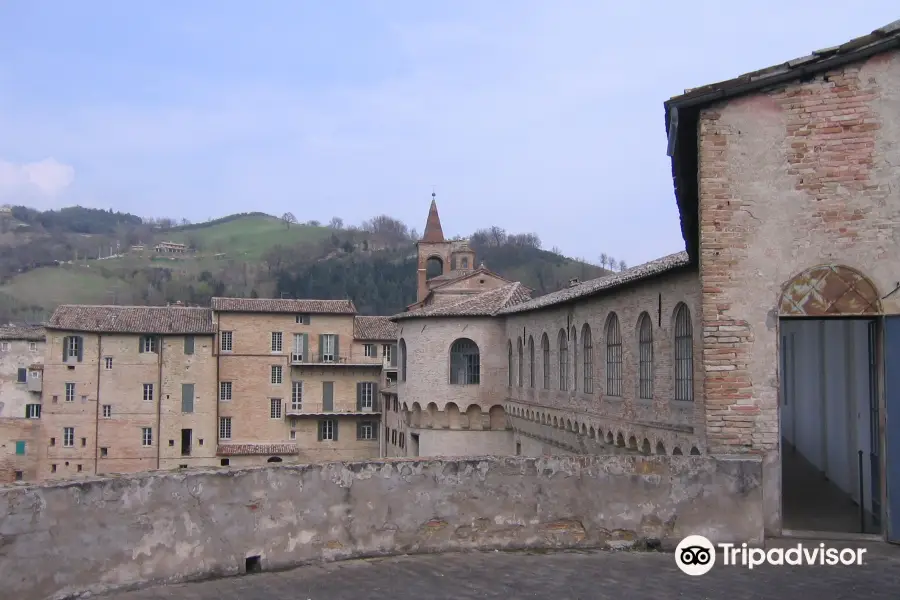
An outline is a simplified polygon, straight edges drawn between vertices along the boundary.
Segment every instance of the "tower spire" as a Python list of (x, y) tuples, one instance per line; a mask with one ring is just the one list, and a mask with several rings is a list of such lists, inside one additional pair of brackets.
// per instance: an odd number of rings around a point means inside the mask
[(426, 242), (439, 243), (445, 241), (439, 216), (436, 204), (436, 194), (433, 190), (431, 204), (423, 236), (421, 241)]

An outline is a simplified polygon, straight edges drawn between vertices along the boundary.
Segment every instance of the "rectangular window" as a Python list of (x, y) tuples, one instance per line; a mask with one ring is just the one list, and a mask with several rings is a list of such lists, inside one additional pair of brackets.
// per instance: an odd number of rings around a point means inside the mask
[(270, 419), (282, 419), (282, 400), (279, 398), (270, 398)]
[(319, 422), (319, 441), (335, 441), (337, 438), (337, 431), (336, 420), (332, 419), (324, 419)]
[(26, 441), (15, 441), (15, 455), (26, 455)]
[(17, 383), (27, 383), (27, 368), (17, 368)]
[(80, 336), (69, 336), (64, 339), (64, 361), (70, 358), (77, 358), (79, 361), (81, 357)]
[(140, 343), (140, 352), (147, 353), (157, 353), (157, 339), (153, 336), (142, 336)]
[(334, 382), (329, 381), (327, 382), (323, 382), (322, 412), (334, 412)]
[(113, 358), (111, 357), (105, 357), (104, 360), (105, 369), (108, 370), (112, 370), (113, 366)]
[(146, 382), (143, 386), (143, 401), (151, 401), (154, 399), (153, 390), (154, 385)]
[(75, 383), (65, 383), (65, 402), (74, 402), (76, 394), (75, 387)]
[(375, 437), (377, 429), (372, 421), (361, 421), (358, 426), (357, 437), (360, 440), (372, 440), (376, 439)]
[(292, 440), (296, 440), (296, 430), (291, 430), (289, 435), (289, 439)]
[(0, 342), (0, 351), (5, 351), (3, 352), (9, 351), (10, 346), (9, 342)]
[(271, 332), (271, 352), (276, 353), (281, 353), (283, 349), (283, 337), (282, 332)]
[(233, 332), (229, 331), (222, 331), (220, 334), (220, 350), (223, 352), (232, 352), (233, 348)]
[(193, 413), (194, 411), (195, 387), (193, 383), (182, 383), (182, 413)]
[(152, 428), (148, 427), (144, 427), (142, 430), (142, 446), (147, 447), (152, 446)]
[(310, 323), (310, 315), (306, 314), (297, 314), (295, 317), (295, 322), (298, 324), (302, 324), (309, 325)]
[(336, 354), (335, 350), (336, 342), (336, 335), (332, 334), (325, 334), (321, 337), (323, 346), (321, 352), (323, 362), (335, 362)]
[(292, 381), (291, 408), (292, 411), (302, 411), (303, 393), (303, 381)]
[(306, 353), (307, 341), (306, 343), (307, 338), (306, 334), (293, 334), (293, 340), (291, 361), (295, 363), (303, 362)]
[(103, 405), (102, 408), (102, 414), (103, 418), (111, 418), (111, 405)]
[(220, 417), (219, 422), (219, 438), (222, 440), (230, 440), (232, 433), (232, 428), (231, 417)]
[(374, 383), (370, 382), (363, 382), (359, 384), (360, 386), (360, 409), (365, 411), (368, 410), (372, 410), (374, 402)]
[(392, 362), (392, 345), (388, 344), (384, 344), (382, 347), (382, 354), (385, 361)]
[(194, 353), (195, 340), (194, 336), (185, 336), (184, 341), (184, 355), (193, 355)]
[(37, 343), (35, 342), (30, 342), (29, 345), (29, 350), (32, 351), (37, 351)]
[(100, 450), (100, 457), (103, 458), (107, 458), (108, 456), (108, 448), (106, 447), (101, 447)]
[(270, 380), (271, 384), (276, 385), (282, 384), (283, 380), (283, 370), (281, 365), (272, 365), (271, 368)]
[(64, 427), (64, 437), (63, 435), (64, 440), (63, 447), (74, 447), (74, 427)]
[(377, 357), (377, 353), (375, 344), (364, 344), (364, 357)]
[(391, 430), (391, 441), (392, 445), (397, 445), (397, 435), (398, 431), (396, 430)]
[(232, 400), (232, 382), (228, 381), (226, 382), (220, 382), (219, 397), (219, 401), (228, 401)]
[(39, 419), (41, 415), (41, 404), (26, 404), (26, 418), (33, 419)]

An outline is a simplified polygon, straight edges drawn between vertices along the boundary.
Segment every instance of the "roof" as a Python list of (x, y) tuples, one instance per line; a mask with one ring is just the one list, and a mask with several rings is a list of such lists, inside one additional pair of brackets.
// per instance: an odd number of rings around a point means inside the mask
[(433, 198), (430, 207), (423, 236), (421, 241), (431, 243), (440, 243), (445, 241), (437, 208), (433, 193)]
[(699, 249), (699, 225), (697, 221), (697, 173), (698, 169), (697, 120), (700, 109), (718, 101), (751, 93), (820, 73), (894, 49), (900, 49), (900, 19), (875, 30), (871, 33), (839, 45), (814, 51), (809, 55), (745, 74), (732, 79), (687, 90), (681, 95), (672, 98), (665, 103), (666, 130), (669, 138), (668, 154), (672, 157), (673, 176), (683, 235), (689, 255), (696, 261)]
[(439, 283), (431, 288), (431, 291), (434, 291), (454, 283), (479, 275), (487, 275), (508, 283), (513, 282), (490, 270), (482, 264), (478, 269), (461, 271), (452, 271), (445, 275), (441, 275), (427, 281), (431, 282), (438, 281)]
[(211, 334), (215, 332), (211, 310), (207, 308), (172, 306), (161, 307), (141, 306), (95, 305), (61, 305), (54, 312), (46, 325), (48, 329), (88, 332), (107, 333), (176, 334)]
[(360, 340), (373, 340), (377, 341), (386, 340), (396, 340), (399, 334), (397, 325), (391, 321), (389, 317), (383, 316), (356, 316), (354, 322), (354, 338)]
[(568, 302), (637, 282), (671, 272), (689, 265), (690, 261), (687, 252), (678, 252), (631, 268), (621, 272), (590, 280), (581, 283), (501, 310), (499, 314), (510, 314), (543, 308)]
[(45, 340), (45, 331), (42, 325), (8, 325), (0, 327), (0, 340), (10, 340), (41, 341)]
[(396, 315), (390, 318), (396, 320), (412, 318), (472, 316), (493, 316), (497, 314), (503, 309), (530, 300), (530, 294), (527, 287), (518, 282), (514, 282), (495, 289), (474, 295), (468, 295), (455, 302), (435, 306), (433, 305)]
[(356, 308), (351, 300), (285, 299), (243, 298), (211, 298), (211, 307), (213, 311), (223, 312), (276, 313), (340, 314), (356, 314)]

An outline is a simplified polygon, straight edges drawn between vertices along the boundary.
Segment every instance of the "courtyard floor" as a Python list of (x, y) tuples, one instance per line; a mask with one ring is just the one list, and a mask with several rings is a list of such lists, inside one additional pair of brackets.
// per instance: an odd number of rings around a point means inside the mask
[[(694, 578), (679, 572), (672, 553), (582, 551), (529, 553), (495, 552), (413, 556), (340, 562), (203, 582), (163, 586), (109, 595), (104, 598), (118, 600), (435, 600), (504, 599), (596, 600), (600, 599), (663, 600), (678, 598), (693, 600), (774, 600), (807, 597), (819, 600), (900, 599), (900, 548), (879, 544), (826, 543), (832, 547), (868, 547), (864, 566), (767, 566), (755, 568), (721, 566), (721, 557), (710, 573)], [(797, 540), (777, 545), (796, 545)], [(819, 542), (802, 542), (815, 547)]]

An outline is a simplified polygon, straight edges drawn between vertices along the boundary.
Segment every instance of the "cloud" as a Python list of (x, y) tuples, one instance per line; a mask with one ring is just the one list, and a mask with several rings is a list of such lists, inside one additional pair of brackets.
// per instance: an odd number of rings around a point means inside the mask
[(15, 163), (0, 159), (0, 199), (11, 201), (28, 199), (37, 202), (50, 200), (58, 196), (71, 185), (75, 177), (75, 169), (71, 166), (60, 162), (53, 158), (47, 158), (40, 161), (25, 163)]

